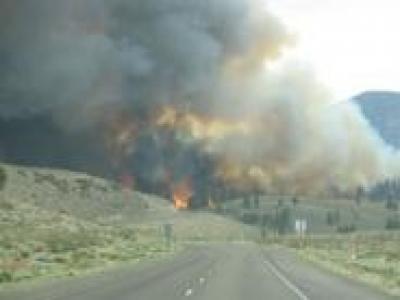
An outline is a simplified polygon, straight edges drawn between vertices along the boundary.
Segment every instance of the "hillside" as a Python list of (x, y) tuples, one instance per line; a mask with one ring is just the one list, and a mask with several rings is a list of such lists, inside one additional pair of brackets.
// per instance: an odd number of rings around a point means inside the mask
[(19, 167), (7, 165), (2, 167), (6, 174), (6, 182), (1, 195), (4, 201), (13, 204), (32, 206), (42, 210), (71, 216), (82, 219), (106, 224), (114, 222), (117, 218), (121, 221), (131, 223), (149, 221), (154, 217), (154, 211), (157, 211), (157, 220), (170, 216), (174, 211), (168, 203), (156, 197), (129, 190), (123, 189), (117, 183), (80, 173), (75, 173), (61, 170)]
[[(193, 240), (213, 240), (237, 239), (247, 227), (230, 219), (205, 212), (178, 212), (166, 201), (157, 197), (123, 189), (116, 183), (84, 174), (58, 170), (22, 167), (9, 165), (0, 165), (0, 283), (44, 276), (73, 275), (88, 270), (99, 268), (111, 263), (123, 261), (136, 261), (146, 258), (156, 257), (173, 252), (183, 242)], [(172, 247), (165, 241), (164, 224), (172, 224), (172, 238), (178, 242)]]
[(387, 143), (397, 148), (400, 148), (400, 93), (396, 92), (383, 92), (365, 92), (355, 97), (354, 100), (360, 107), (363, 113), (372, 125)]

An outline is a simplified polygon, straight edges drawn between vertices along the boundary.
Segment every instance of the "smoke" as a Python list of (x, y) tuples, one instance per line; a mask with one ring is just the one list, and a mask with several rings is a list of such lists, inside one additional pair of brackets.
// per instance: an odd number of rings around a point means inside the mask
[(293, 45), (293, 40), (279, 21), (265, 9), (264, 1), (254, 0), (40, 0), (3, 0), (0, 5), (0, 115), (2, 119), (26, 119), (38, 115), (48, 115), (64, 130), (70, 133), (86, 131), (100, 132), (105, 139), (97, 142), (107, 149), (115, 169), (122, 165), (137, 178), (141, 186), (152, 186), (160, 182), (176, 181), (186, 176), (203, 178), (194, 183), (208, 184), (216, 179), (245, 188), (256, 185), (267, 190), (306, 193), (326, 191), (331, 189), (346, 190), (361, 185), (367, 186), (396, 173), (397, 154), (385, 146), (354, 106), (349, 103), (333, 104), (329, 94), (308, 71), (293, 67), (277, 72), (266, 67), (266, 62), (275, 60), (285, 48)]
[(231, 173), (231, 180), (240, 182), (243, 175), (252, 177), (258, 185), (272, 192), (309, 193), (322, 193), (332, 191), (345, 192), (354, 190), (358, 186), (368, 187), (385, 178), (399, 176), (399, 154), (385, 144), (365, 119), (358, 107), (350, 102), (335, 103), (326, 89), (307, 71), (290, 67), (278, 72), (270, 71), (253, 81), (250, 90), (263, 89), (257, 95), (247, 99), (245, 104), (239, 108), (242, 116), (253, 130), (240, 137), (235, 136), (214, 145), (213, 150), (229, 161), (222, 167), (222, 173), (230, 173), (226, 164), (236, 164)]
[[(38, 2), (5, 0), (1, 4), (1, 64), (2, 72), (0, 80), (1, 84), (0, 112), (5, 117), (17, 117), (44, 111), (54, 111), (72, 107), (76, 111), (86, 113), (105, 104), (110, 105), (122, 104), (134, 110), (147, 109), (153, 105), (178, 101), (195, 101), (196, 105), (206, 107), (205, 99), (211, 99), (210, 92), (218, 83), (223, 67), (230, 62), (240, 64), (257, 65), (266, 55), (276, 55), (286, 37), (280, 24), (271, 17), (257, 12), (252, 2), (240, 0), (230, 1), (160, 0), (140, 1), (114, 0), (110, 1), (92, 0), (53, 1), (47, 0)], [(253, 55), (249, 61), (243, 59), (250, 51)]]

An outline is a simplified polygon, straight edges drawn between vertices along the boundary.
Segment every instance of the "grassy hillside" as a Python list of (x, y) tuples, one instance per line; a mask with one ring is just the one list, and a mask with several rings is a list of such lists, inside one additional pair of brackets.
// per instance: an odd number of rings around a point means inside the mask
[(122, 223), (126, 221), (140, 223), (151, 220), (156, 210), (158, 219), (171, 214), (173, 210), (165, 201), (136, 192), (121, 189), (118, 184), (84, 174), (57, 170), (18, 167), (12, 166), (1, 166), (6, 173), (6, 183), (1, 193), (1, 198), (5, 201), (12, 203), (22, 203), (52, 212), (65, 214), (84, 219), (106, 224), (117, 222)]
[[(358, 231), (374, 231), (384, 229), (387, 217), (393, 215), (382, 204), (363, 201), (359, 206), (351, 200), (300, 198), (294, 206), (291, 197), (275, 196), (260, 197), (259, 209), (251, 208), (243, 209), (243, 199), (233, 200), (216, 209), (217, 213), (209, 211), (185, 212), (178, 212), (166, 201), (156, 197), (122, 189), (118, 184), (83, 174), (57, 170), (30, 168), (7, 165), (0, 165), (0, 283), (46, 276), (61, 276), (78, 274), (84, 271), (103, 267), (111, 263), (126, 261), (134, 261), (171, 254), (187, 242), (204, 241), (260, 240), (260, 224), (266, 215), (267, 235), (274, 233), (274, 218), (277, 212), (285, 210), (289, 211), (286, 230), (289, 240), (294, 227), (294, 219), (307, 218), (309, 235), (323, 234), (327, 239), (322, 243), (313, 242), (309, 244), (308, 253), (310, 257), (325, 257), (323, 245), (328, 245), (340, 226), (354, 224)], [(340, 249), (349, 249), (344, 243), (354, 235), (339, 235), (337, 246), (338, 261), (342, 261)], [(172, 224), (172, 241), (169, 246), (165, 240), (164, 224)], [(327, 214), (339, 212), (340, 217), (335, 224), (327, 224)], [(391, 249), (391, 243), (389, 239), (384, 249)], [(377, 247), (375, 253), (379, 252)]]
[(28, 278), (50, 275), (72, 275), (87, 269), (104, 265), (110, 262), (154, 256), (169, 251), (160, 237), (159, 229), (155, 226), (145, 227), (136, 225), (135, 223), (151, 222), (151, 212), (155, 210), (161, 218), (171, 214), (173, 210), (161, 201), (138, 193), (121, 190), (116, 184), (82, 174), (55, 170), (33, 169), (2, 165), (1, 170), (3, 182), (0, 194), (0, 282), (16, 281)]
[[(174, 252), (181, 242), (209, 240), (229, 240), (247, 237), (252, 228), (241, 224), (231, 219), (205, 212), (178, 212), (166, 201), (156, 197), (122, 189), (115, 183), (83, 174), (48, 169), (28, 168), (0, 164), (0, 282), (7, 282), (42, 276), (73, 275), (86, 270), (104, 266), (110, 263), (128, 260), (138, 260)], [(168, 246), (165, 240), (164, 224), (172, 224), (172, 239), (179, 243)]]

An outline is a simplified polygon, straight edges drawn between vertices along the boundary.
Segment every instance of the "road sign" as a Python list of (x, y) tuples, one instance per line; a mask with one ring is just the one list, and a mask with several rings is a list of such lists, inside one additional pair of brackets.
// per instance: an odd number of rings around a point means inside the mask
[(307, 220), (303, 219), (297, 219), (295, 222), (295, 230), (299, 236), (304, 236), (307, 230)]

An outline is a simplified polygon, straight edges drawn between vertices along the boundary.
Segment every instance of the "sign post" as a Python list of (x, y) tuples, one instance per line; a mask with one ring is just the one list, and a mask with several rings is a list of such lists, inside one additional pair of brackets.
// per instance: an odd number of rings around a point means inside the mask
[(307, 231), (307, 220), (305, 219), (296, 219), (295, 224), (295, 230), (297, 234), (300, 241), (300, 245), (303, 246), (304, 239)]
[(171, 244), (173, 231), (172, 225), (171, 223), (167, 223), (163, 225), (163, 229), (165, 242), (167, 247), (170, 248)]

